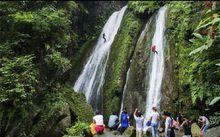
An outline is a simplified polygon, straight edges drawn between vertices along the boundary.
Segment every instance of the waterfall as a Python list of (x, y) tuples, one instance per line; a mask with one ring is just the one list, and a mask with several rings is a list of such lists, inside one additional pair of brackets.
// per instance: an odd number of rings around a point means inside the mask
[[(103, 29), (100, 35), (94, 50), (93, 51), (86, 64), (82, 72), (75, 83), (74, 87), (72, 88), (77, 92), (82, 92), (85, 94), (87, 102), (88, 102), (92, 105), (93, 109), (94, 110), (101, 109), (102, 105), (102, 100), (101, 89), (104, 82), (105, 70), (108, 58), (112, 43), (113, 43), (115, 35), (116, 35), (119, 28), (125, 11), (127, 7), (128, 6), (124, 6), (120, 11), (115, 12), (110, 16)], [(104, 41), (103, 36), (104, 32), (105, 34), (106, 41)]]
[(164, 33), (166, 28), (165, 27), (165, 23), (167, 7), (163, 7), (161, 8), (160, 8), (156, 17), (156, 27), (154, 35), (152, 40), (152, 44), (155, 45), (156, 45), (156, 50), (158, 51), (158, 55), (155, 53), (151, 53), (151, 62), (149, 67), (150, 69), (149, 74), (150, 78), (147, 90), (146, 109), (146, 119), (149, 119), (150, 116), (149, 116), (152, 110), (152, 107), (157, 107), (158, 109), (160, 105), (161, 95), (161, 87), (164, 69), (164, 52), (165, 40)]
[(129, 78), (130, 72), (130, 68), (129, 68), (126, 74), (126, 80), (123, 90), (122, 103), (121, 102), (120, 114), (122, 111), (124, 106), (123, 102), (124, 104), (124, 99), (125, 93), (127, 89), (127, 85)]

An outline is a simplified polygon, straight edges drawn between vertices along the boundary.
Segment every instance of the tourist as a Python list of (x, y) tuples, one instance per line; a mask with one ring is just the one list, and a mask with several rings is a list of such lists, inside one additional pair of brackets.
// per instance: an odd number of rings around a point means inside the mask
[(180, 111), (177, 115), (177, 122), (179, 127), (182, 123), (184, 121), (182, 119), (182, 115)]
[(103, 37), (105, 43), (106, 42), (105, 33), (103, 33)]
[(127, 112), (125, 111), (127, 110), (123, 110), (120, 116), (120, 123), (119, 130), (121, 134), (125, 131), (128, 126), (129, 128), (129, 116)]
[(163, 116), (165, 120), (165, 137), (170, 137), (170, 134), (172, 125), (172, 121), (170, 117), (170, 113), (169, 112), (165, 112), (164, 111)]
[(202, 125), (201, 129), (200, 129), (202, 133), (202, 137), (205, 137), (206, 131), (208, 128), (210, 123), (207, 117), (205, 116), (200, 116), (198, 121), (202, 123)]
[(103, 116), (99, 113), (101, 112), (97, 111), (95, 116), (93, 118), (93, 123), (96, 124), (95, 129), (97, 134), (102, 134), (104, 132), (105, 126), (103, 122)]
[(91, 123), (90, 126), (90, 133), (91, 131), (92, 135), (95, 135), (96, 134), (96, 130), (95, 127), (96, 127), (95, 123)]
[(159, 53), (156, 51), (156, 45), (152, 45), (151, 49), (152, 51), (153, 52), (157, 54)]
[(157, 137), (158, 136), (157, 129), (158, 131), (158, 127), (159, 113), (157, 111), (156, 107), (153, 107), (152, 109), (153, 111), (150, 116), (152, 116), (150, 118), (152, 129), (152, 135), (153, 137)]
[(178, 123), (174, 120), (173, 116), (172, 118), (170, 112), (169, 115), (171, 119), (171, 124), (170, 133), (170, 137), (175, 137), (175, 131), (174, 131), (176, 128), (176, 124)]
[(108, 126), (110, 130), (116, 130), (119, 124), (118, 115), (117, 117), (116, 112), (113, 112), (111, 116), (110, 114), (108, 125)]
[(191, 137), (192, 136), (191, 129), (191, 120), (190, 122), (188, 118), (185, 118), (180, 127), (183, 127), (184, 133), (183, 137)]
[(139, 109), (136, 108), (133, 115), (134, 115), (134, 118), (136, 122), (136, 137), (142, 137), (143, 127), (143, 122), (144, 118), (141, 112), (137, 110)]

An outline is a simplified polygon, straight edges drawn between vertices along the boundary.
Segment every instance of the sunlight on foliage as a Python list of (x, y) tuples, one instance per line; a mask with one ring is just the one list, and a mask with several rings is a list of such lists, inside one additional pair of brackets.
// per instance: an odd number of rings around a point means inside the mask
[(137, 14), (142, 14), (146, 12), (148, 13), (152, 13), (152, 12), (160, 7), (159, 2), (157, 1), (131, 1), (130, 3), (129, 1), (128, 8), (132, 10)]

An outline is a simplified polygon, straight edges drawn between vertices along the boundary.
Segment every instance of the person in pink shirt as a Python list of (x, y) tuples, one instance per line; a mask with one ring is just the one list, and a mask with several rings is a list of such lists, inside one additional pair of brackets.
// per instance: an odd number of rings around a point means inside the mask
[(156, 45), (152, 45), (151, 49), (152, 51), (153, 52), (157, 54), (159, 53), (156, 51)]

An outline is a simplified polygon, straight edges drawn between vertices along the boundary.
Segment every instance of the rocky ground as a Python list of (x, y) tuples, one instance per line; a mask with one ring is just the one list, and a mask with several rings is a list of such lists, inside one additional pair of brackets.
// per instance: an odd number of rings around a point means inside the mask
[(207, 134), (206, 136), (209, 137), (220, 137), (220, 126), (216, 126), (218, 127), (215, 127), (208, 129)]
[[(124, 134), (122, 136), (119, 132), (115, 131), (111, 131), (107, 130), (106, 131), (103, 135), (97, 135), (94, 137), (133, 137), (133, 136), (135, 137), (135, 134), (132, 134), (136, 132), (134, 132), (134, 128), (132, 127), (131, 127), (127, 130), (126, 130)], [(216, 126), (218, 127), (214, 127), (207, 130), (207, 134), (206, 137), (220, 137), (220, 126)], [(193, 125), (193, 129), (192, 134), (193, 132), (193, 137), (199, 137), (199, 130), (197, 126)], [(181, 137), (183, 136), (183, 132), (181, 131), (177, 131), (176, 133), (176, 137)], [(164, 136), (161, 132), (160, 137), (164, 137)], [(149, 137), (145, 135), (144, 137)]]

